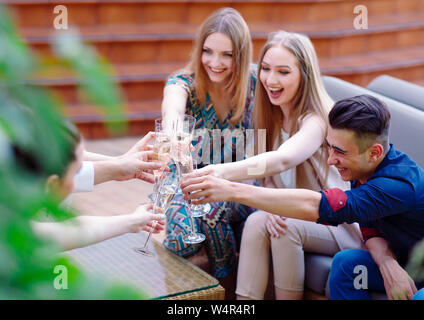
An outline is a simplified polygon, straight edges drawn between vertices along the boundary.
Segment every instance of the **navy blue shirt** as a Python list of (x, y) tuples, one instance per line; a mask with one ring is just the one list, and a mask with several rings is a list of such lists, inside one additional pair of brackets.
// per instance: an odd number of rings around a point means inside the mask
[(376, 228), (386, 240), (401, 265), (405, 265), (412, 247), (419, 241), (424, 238), (424, 170), (405, 154), (397, 150), (390, 144), (390, 150), (366, 183), (356, 187), (357, 181), (351, 181), (352, 190), (348, 191), (343, 191), (339, 189), (333, 189), (322, 191), (322, 198), (320, 203), (318, 223), (337, 225), (345, 222), (349, 223), (358, 222), (361, 226)]

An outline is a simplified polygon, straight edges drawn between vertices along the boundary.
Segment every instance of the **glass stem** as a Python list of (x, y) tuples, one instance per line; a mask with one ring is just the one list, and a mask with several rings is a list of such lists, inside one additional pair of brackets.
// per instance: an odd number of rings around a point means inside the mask
[[(147, 248), (149, 244), (150, 240), (152, 234), (154, 229), (155, 229), (157, 221), (155, 220), (153, 220), (152, 227), (152, 229), (150, 230), (147, 238), (144, 245), (144, 248)], [(155, 198), (155, 202), (153, 203), (156, 204), (157, 203), (158, 193), (155, 193), (156, 197)], [(156, 214), (156, 209), (155, 205), (154, 205), (153, 206), (153, 213)]]
[[(158, 190), (160, 176), (160, 172), (156, 170), (153, 172), (154, 178), (154, 182), (153, 193), (157, 198)], [(156, 199), (154, 200), (155, 202), (156, 204)]]
[(191, 201), (188, 201), (188, 204), (187, 209), (191, 222), (191, 231), (192, 229), (191, 233), (193, 236), (196, 232), (195, 227), (195, 222), (193, 214), (191, 208)]
[(152, 224), (152, 228), (149, 233), (145, 243), (143, 247), (147, 249), (149, 245), (152, 234), (154, 229), (155, 229), (157, 221), (155, 219)]

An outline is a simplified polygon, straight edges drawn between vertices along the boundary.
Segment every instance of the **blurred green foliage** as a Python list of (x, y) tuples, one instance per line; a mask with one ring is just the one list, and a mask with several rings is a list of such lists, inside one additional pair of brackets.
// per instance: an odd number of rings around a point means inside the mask
[[(0, 243), (0, 299), (143, 299), (147, 298), (144, 294), (133, 288), (86, 276), (61, 254), (59, 249), (55, 244), (38, 238), (31, 229), (30, 222), (41, 210), (46, 210), (59, 221), (72, 217), (73, 213), (60, 207), (58, 202), (45, 193), (44, 188), (45, 174), (36, 174), (28, 172), (18, 166), (11, 151), (11, 142), (30, 154), (43, 164), (48, 172), (56, 172), (63, 164), (66, 152), (70, 147), (57, 133), (64, 118), (59, 112), (60, 104), (50, 93), (28, 81), (34, 73), (43, 68), (43, 63), (36, 58), (21, 39), (4, 6), (0, 3)], [(110, 76), (110, 69), (106, 63), (100, 60), (92, 49), (82, 43), (77, 34), (57, 36), (53, 45), (59, 65), (69, 68), (77, 74), (82, 87), (93, 103), (101, 107), (111, 119), (121, 120), (122, 103), (119, 91)], [(68, 269), (68, 290), (58, 290), (54, 288), (54, 281), (58, 274), (54, 273), (54, 268), (59, 265), (64, 266)], [(114, 121), (110, 128), (123, 130), (122, 122)]]
[(423, 240), (417, 244), (414, 248), (411, 254), (411, 257), (409, 261), (406, 269), (413, 279), (419, 282), (424, 282), (424, 240)]

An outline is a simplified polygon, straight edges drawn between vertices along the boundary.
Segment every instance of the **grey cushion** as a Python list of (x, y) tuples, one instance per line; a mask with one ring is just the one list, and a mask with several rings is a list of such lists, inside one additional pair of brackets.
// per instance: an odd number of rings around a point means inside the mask
[[(319, 294), (324, 295), (328, 298), (330, 297), (329, 284), (329, 274), (332, 262), (332, 257), (329, 256), (311, 253), (305, 253), (305, 286), (309, 289)], [(386, 294), (378, 292), (371, 292), (372, 300), (387, 300)]]
[(368, 89), (390, 98), (401, 102), (408, 105), (419, 109), (424, 111), (424, 87), (396, 78), (387, 75), (383, 75), (374, 79), (367, 87)]
[(332, 98), (336, 101), (346, 98), (352, 97), (357, 95), (366, 94), (372, 95), (384, 102), (390, 110), (391, 116), (390, 141), (394, 144), (396, 148), (406, 153), (423, 168), (424, 166), (424, 148), (421, 147), (422, 143), (421, 140), (424, 135), (424, 112), (418, 109), (386, 97), (372, 91), (334, 77), (324, 76), (323, 79), (325, 87)]
[(328, 256), (310, 253), (305, 253), (305, 286), (315, 292), (320, 294), (325, 295), (326, 291), (326, 286), (332, 261), (332, 257)]

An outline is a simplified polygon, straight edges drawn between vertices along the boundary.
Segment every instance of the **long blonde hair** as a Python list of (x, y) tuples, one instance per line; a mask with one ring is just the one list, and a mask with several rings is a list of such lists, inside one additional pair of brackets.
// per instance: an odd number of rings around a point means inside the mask
[(247, 25), (243, 18), (238, 11), (232, 8), (223, 8), (216, 11), (205, 20), (201, 26), (191, 54), (191, 59), (186, 69), (195, 73), (195, 88), (197, 97), (202, 105), (205, 103), (207, 90), (210, 81), (201, 61), (204, 43), (207, 37), (214, 33), (221, 33), (227, 36), (231, 40), (233, 48), (233, 61), (234, 71), (231, 76), (226, 89), (231, 95), (231, 105), (233, 109), (233, 113), (229, 123), (234, 124), (238, 122), (242, 119), (248, 94), (250, 73), (250, 66), (252, 59), (252, 45), (250, 33)]
[(318, 115), (326, 123), (328, 123), (327, 117), (329, 112), (333, 105), (333, 102), (324, 87), (321, 77), (317, 56), (313, 44), (307, 36), (297, 33), (282, 31), (277, 31), (269, 35), (268, 40), (260, 52), (258, 63), (258, 73), (257, 77), (258, 81), (255, 91), (254, 110), (255, 128), (260, 129), (266, 129), (266, 151), (271, 151), (281, 131), (283, 120), (283, 114), (279, 106), (272, 105), (265, 89), (260, 80), (261, 66), (264, 56), (269, 49), (273, 47), (284, 47), (296, 57), (301, 76), (300, 84), (297, 92), (293, 100), (294, 109), (292, 114), (294, 121), (291, 126), (290, 136), (299, 130), (300, 122), (307, 114), (312, 113)]

